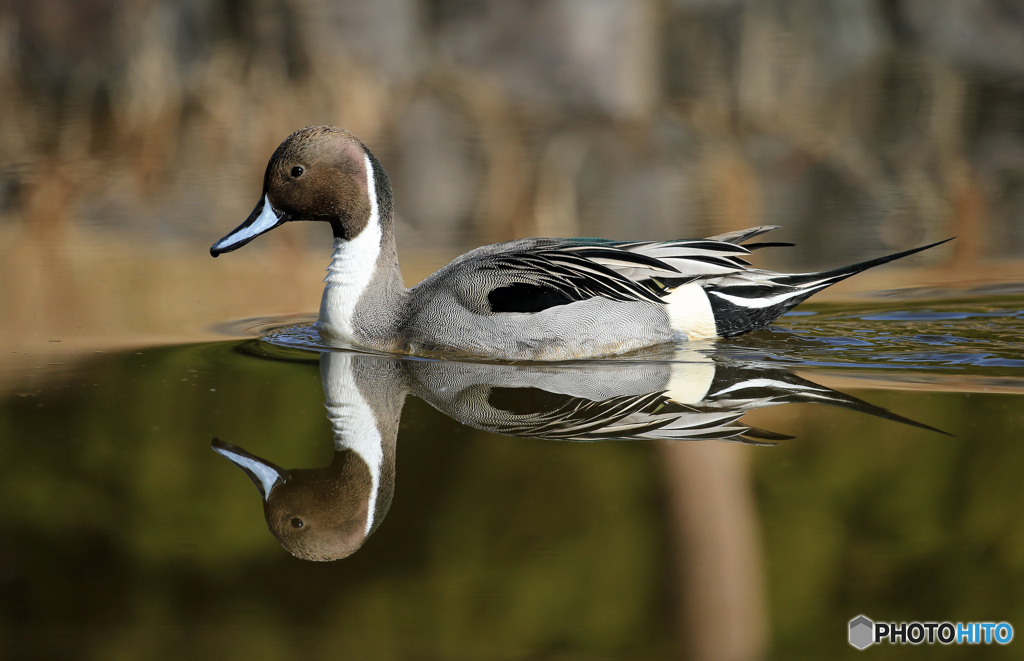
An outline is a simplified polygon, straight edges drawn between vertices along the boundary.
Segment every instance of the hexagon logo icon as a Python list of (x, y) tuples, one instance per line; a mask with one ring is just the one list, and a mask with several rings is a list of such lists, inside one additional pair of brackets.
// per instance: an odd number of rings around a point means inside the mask
[(857, 649), (862, 650), (869, 646), (873, 643), (873, 629), (874, 625), (873, 621), (862, 615), (860, 615), (849, 622), (849, 643)]

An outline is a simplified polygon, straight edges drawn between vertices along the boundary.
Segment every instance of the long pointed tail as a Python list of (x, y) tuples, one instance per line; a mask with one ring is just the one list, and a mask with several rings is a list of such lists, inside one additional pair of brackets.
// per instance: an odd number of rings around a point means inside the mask
[(831, 270), (804, 274), (775, 274), (756, 282), (748, 280), (719, 282), (714, 286), (704, 286), (715, 317), (717, 334), (723, 337), (730, 337), (751, 331), (766, 328), (777, 318), (812, 295), (842, 280), (871, 268), (932, 248), (952, 240), (952, 238), (916, 248)]
[[(826, 287), (871, 268), (894, 261), (943, 244), (956, 238), (952, 237), (947, 239), (923, 246), (877, 258), (830, 270), (813, 273), (787, 275), (771, 279), (776, 283), (801, 287), (814, 283), (827, 281)], [(824, 287), (815, 287), (816, 290)]]

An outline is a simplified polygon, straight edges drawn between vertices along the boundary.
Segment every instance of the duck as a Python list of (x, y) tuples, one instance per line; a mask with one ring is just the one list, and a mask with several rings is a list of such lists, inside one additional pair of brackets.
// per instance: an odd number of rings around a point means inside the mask
[(756, 249), (794, 244), (749, 241), (779, 226), (765, 225), (699, 239), (659, 241), (621, 241), (593, 238), (525, 238), (480, 247), (463, 254), (410, 289), (404, 286), (395, 241), (393, 192), (387, 174), (375, 155), (352, 133), (333, 126), (311, 126), (292, 133), (276, 148), (266, 168), (261, 197), (248, 218), (209, 249), (213, 257), (236, 250), (259, 236), (292, 221), (329, 222), (335, 239), (316, 326), (326, 343), (388, 353), (429, 356), (471, 357), (512, 361), (562, 361), (618, 355), (672, 342), (728, 338), (768, 328), (777, 318), (813, 294), (862, 271), (941, 245), (948, 239), (836, 269), (810, 273), (778, 273), (752, 267), (747, 259)]

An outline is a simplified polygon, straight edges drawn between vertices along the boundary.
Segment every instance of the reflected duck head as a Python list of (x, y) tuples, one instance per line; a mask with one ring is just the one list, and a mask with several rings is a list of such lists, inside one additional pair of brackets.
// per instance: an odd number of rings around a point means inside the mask
[(359, 235), (371, 219), (369, 181), (375, 181), (377, 199), (390, 199), (390, 185), (380, 164), (359, 140), (347, 131), (331, 126), (313, 126), (297, 131), (284, 140), (271, 157), (265, 173), (261, 198), (253, 211), (244, 222), (212, 246), (210, 252), (213, 257), (238, 249), (258, 236), (292, 220), (326, 221), (331, 224), (335, 237), (350, 240)]
[(360, 548), (377, 523), (369, 518), (373, 491), (370, 471), (365, 462), (357, 453), (346, 450), (335, 451), (331, 464), (323, 468), (285, 470), (230, 443), (214, 439), (211, 447), (245, 472), (252, 480), (262, 497), (265, 517), (270, 531), (283, 547), (298, 558), (314, 561), (330, 561), (347, 557)]

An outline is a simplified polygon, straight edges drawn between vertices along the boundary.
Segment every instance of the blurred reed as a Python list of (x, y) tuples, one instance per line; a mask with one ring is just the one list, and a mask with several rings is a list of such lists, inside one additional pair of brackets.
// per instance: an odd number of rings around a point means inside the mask
[(804, 261), (827, 263), (836, 253), (900, 247), (957, 233), (956, 259), (1018, 256), (1024, 247), (1024, 33), (1024, 19), (1013, 3), (904, 0), (625, 0), (536, 2), (256, 0), (41, 1), (0, 4), (0, 211), (4, 222), (20, 224), (41, 240), (55, 241), (72, 222), (207, 244), (254, 204), (264, 163), (281, 138), (305, 124), (330, 123), (348, 127), (378, 153), (394, 177), (403, 243), (450, 248), (538, 233), (671, 238), (765, 223), (783, 224), (812, 247)]

